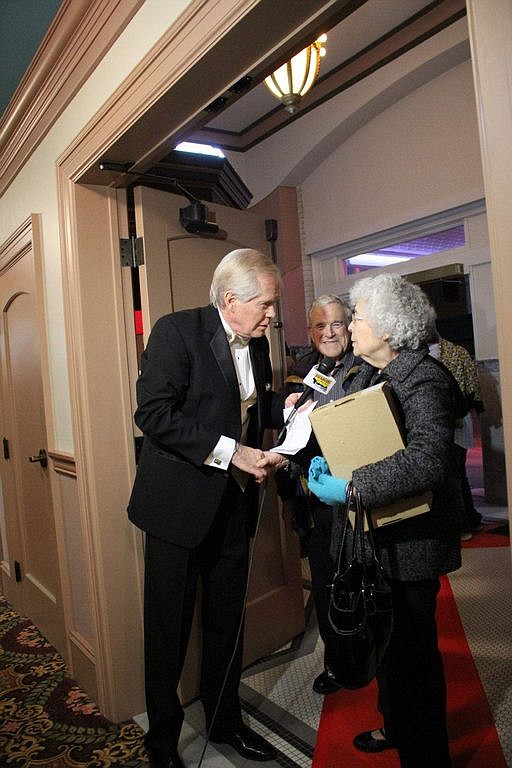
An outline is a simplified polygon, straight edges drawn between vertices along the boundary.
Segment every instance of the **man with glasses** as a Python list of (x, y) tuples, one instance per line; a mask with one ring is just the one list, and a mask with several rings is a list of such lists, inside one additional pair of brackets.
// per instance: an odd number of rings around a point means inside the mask
[[(329, 599), (329, 586), (332, 581), (333, 571), (332, 560), (329, 552), (332, 526), (332, 508), (325, 505), (308, 491), (303, 473), (295, 481), (291, 502), (294, 509), (295, 523), (310, 564), (313, 597), (316, 610), (320, 635), (325, 645), (324, 670), (313, 682), (314, 692), (324, 695), (337, 691), (339, 687), (332, 673), (329, 662), (330, 646), (329, 640), (330, 630), (327, 614)], [(348, 327), (352, 318), (351, 309), (336, 296), (328, 294), (314, 299), (309, 312), (308, 332), (314, 349), (299, 360), (291, 370), (286, 380), (287, 393), (303, 390), (303, 377), (325, 356), (336, 359), (336, 365), (332, 374), (337, 381), (328, 394), (314, 392), (314, 399), (321, 405), (344, 396), (346, 387), (357, 371), (359, 360), (354, 358)], [(319, 449), (314, 436), (306, 448), (294, 457), (293, 463), (298, 462), (307, 476), (310, 459)]]

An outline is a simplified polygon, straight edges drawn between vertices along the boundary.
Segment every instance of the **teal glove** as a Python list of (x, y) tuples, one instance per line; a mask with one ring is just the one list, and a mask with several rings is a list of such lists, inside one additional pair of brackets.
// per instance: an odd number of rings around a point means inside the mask
[(315, 457), (312, 461), (310, 466), (308, 478), (308, 487), (312, 493), (324, 503), (330, 506), (334, 506), (346, 502), (346, 487), (348, 483), (347, 479), (338, 478), (331, 475), (324, 457)]

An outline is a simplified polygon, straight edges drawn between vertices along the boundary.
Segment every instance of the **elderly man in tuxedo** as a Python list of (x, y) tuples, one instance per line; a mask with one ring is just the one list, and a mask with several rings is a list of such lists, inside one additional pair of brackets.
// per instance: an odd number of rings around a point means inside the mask
[(286, 459), (273, 457), (271, 467), (261, 449), (264, 428), (282, 426), (283, 398), (272, 391), (272, 376), (266, 332), (273, 319), (279, 295), (279, 272), (270, 258), (252, 249), (238, 249), (227, 254), (216, 268), (211, 285), (209, 306), (180, 311), (162, 317), (155, 324), (142, 357), (141, 373), (138, 382), (135, 421), (145, 435), (128, 510), (131, 521), (145, 532), (145, 668), (147, 712), (150, 726), (144, 741), (154, 768), (180, 768), (183, 764), (177, 748), (184, 715), (177, 691), (191, 628), (198, 578), (202, 579), (202, 656), (200, 694), (211, 742), (229, 744), (246, 759), (265, 761), (277, 756), (272, 746), (243, 723), (238, 693), (241, 672), (243, 628), (239, 631), (243, 616), (247, 577), (249, 535), (255, 530), (259, 484)]

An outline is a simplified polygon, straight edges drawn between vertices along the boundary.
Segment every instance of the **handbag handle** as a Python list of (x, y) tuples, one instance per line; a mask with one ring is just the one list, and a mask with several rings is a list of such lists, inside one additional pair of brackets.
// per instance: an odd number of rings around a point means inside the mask
[[(343, 515), (343, 523), (338, 545), (336, 569), (336, 574), (340, 574), (342, 567), (342, 559), (344, 554), (349, 522), (349, 510), (354, 511), (354, 519), (352, 543), (350, 558), (352, 562), (359, 560), (366, 572), (371, 562), (380, 563), (375, 542), (373, 521), (369, 512), (364, 506), (360, 494), (351, 481), (347, 484), (346, 501), (339, 509)], [(367, 523), (367, 537), (365, 543), (365, 533), (364, 524), (365, 518)]]

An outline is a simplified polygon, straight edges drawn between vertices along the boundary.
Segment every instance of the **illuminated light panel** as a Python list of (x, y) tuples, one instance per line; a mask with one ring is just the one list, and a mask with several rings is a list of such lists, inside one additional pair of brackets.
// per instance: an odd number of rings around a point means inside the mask
[(386, 255), (375, 253), (364, 253), (347, 259), (348, 263), (354, 266), (379, 267), (389, 266), (393, 264), (410, 260), (413, 257), (409, 256)]
[(213, 156), (223, 158), (225, 157), (224, 153), (219, 149), (210, 145), (183, 141), (175, 147), (175, 150), (192, 153)]

